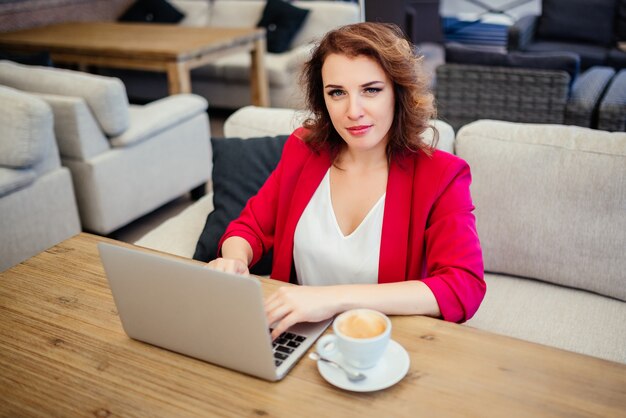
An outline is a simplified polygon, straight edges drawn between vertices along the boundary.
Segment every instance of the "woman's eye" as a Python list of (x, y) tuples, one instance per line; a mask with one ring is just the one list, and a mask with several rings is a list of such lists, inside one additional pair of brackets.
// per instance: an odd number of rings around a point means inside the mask
[(343, 91), (338, 89), (333, 89), (335, 90), (330, 90), (328, 93), (329, 96), (334, 97), (338, 97), (342, 95), (343, 93)]
[(378, 93), (382, 90), (382, 88), (370, 87), (369, 87), (364, 90), (366, 94), (370, 95), (374, 95)]

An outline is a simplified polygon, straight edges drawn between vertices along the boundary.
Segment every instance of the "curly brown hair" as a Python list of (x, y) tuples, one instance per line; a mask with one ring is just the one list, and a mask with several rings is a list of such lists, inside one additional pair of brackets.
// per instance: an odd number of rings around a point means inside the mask
[[(345, 143), (333, 126), (324, 99), (324, 90), (321, 70), (325, 60), (330, 54), (341, 54), (349, 57), (366, 56), (376, 60), (393, 83), (395, 99), (394, 110), (394, 118), (389, 134), (387, 153), (389, 159), (405, 152), (416, 152), (421, 150), (430, 156), (439, 134), (429, 120), (436, 117), (433, 94), (429, 90), (429, 78), (424, 72), (421, 61), (423, 57), (417, 55), (412, 44), (406, 40), (400, 28), (393, 24), (365, 22), (343, 26), (327, 33), (313, 51), (310, 59), (305, 63), (301, 77), (301, 82), (305, 87), (305, 97), (307, 106), (313, 115), (302, 124), (308, 129), (308, 136), (304, 140), (313, 150), (328, 148), (335, 158)], [(434, 140), (432, 144), (424, 141), (422, 135), (427, 128), (434, 130)]]

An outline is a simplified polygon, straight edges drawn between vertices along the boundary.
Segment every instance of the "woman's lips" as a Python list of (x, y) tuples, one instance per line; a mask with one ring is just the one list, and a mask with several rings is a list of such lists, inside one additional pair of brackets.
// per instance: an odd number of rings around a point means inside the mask
[(347, 130), (353, 135), (363, 135), (368, 132), (368, 130), (373, 126), (371, 125), (360, 125), (358, 126), (348, 127)]

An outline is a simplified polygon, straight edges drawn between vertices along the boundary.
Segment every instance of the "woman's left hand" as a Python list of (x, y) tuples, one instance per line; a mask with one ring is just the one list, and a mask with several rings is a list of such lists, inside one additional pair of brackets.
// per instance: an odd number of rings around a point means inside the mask
[(324, 320), (331, 317), (340, 311), (337, 295), (333, 291), (333, 287), (291, 286), (283, 286), (266, 299), (265, 304), (265, 310), (269, 325), (276, 324), (272, 333), (272, 341), (294, 324), (301, 322), (316, 322)]

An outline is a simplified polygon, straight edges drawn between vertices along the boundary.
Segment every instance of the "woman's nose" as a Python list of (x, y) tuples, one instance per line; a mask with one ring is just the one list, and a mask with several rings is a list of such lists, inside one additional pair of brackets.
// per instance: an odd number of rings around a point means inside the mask
[(348, 118), (352, 120), (357, 120), (363, 116), (363, 108), (359, 96), (351, 96), (349, 99), (347, 114)]

